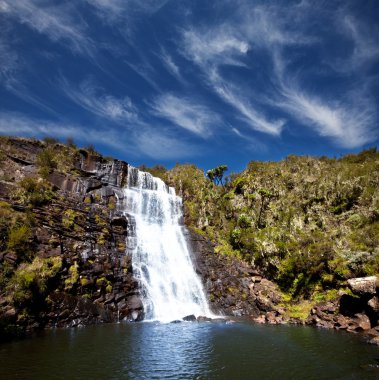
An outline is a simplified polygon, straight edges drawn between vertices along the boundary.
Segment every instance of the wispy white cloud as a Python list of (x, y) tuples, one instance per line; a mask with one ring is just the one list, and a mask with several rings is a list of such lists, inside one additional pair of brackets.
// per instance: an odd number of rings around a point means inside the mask
[(193, 60), (202, 70), (207, 79), (208, 85), (221, 99), (236, 109), (239, 113), (239, 118), (243, 119), (251, 128), (257, 131), (274, 135), (279, 135), (284, 124), (284, 120), (269, 120), (264, 113), (259, 111), (249, 99), (253, 100), (255, 98), (250, 94), (246, 94), (246, 89), (236, 82), (231, 82), (223, 79), (219, 72), (219, 67), (224, 64), (242, 66), (244, 65), (240, 58), (247, 54), (249, 47), (248, 43), (242, 40), (237, 38), (238, 33), (230, 28), (218, 28), (212, 29), (206, 33), (192, 30), (183, 32), (185, 55)]
[(183, 31), (184, 54), (190, 59), (199, 65), (217, 65), (224, 64), (237, 65), (239, 66), (244, 64), (237, 59), (242, 55), (245, 55), (249, 49), (249, 45), (243, 38), (238, 36), (239, 34), (236, 30), (227, 26), (215, 26), (217, 27), (197, 30), (191, 29)]
[(161, 53), (157, 55), (164, 64), (169, 73), (182, 83), (184, 81), (183, 80), (179, 66), (175, 63), (171, 55), (167, 53), (166, 49), (161, 48)]
[(164, 160), (192, 157), (199, 154), (199, 149), (194, 145), (185, 140), (151, 129), (149, 129), (140, 133), (136, 136), (135, 141), (139, 148), (145, 155), (158, 160)]
[(0, 38), (0, 82), (8, 82), (14, 80), (14, 75), (18, 68), (19, 64), (19, 57), (16, 51), (12, 50), (8, 43)]
[(53, 2), (49, 1), (43, 3), (37, 0), (1, 0), (0, 5), (0, 11), (4, 16), (13, 18), (26, 25), (36, 32), (44, 35), (54, 42), (60, 42), (67, 45), (74, 52), (88, 55), (92, 55), (95, 49), (95, 45), (86, 32), (87, 26), (81, 17), (76, 14), (72, 5), (66, 3), (59, 5)]
[(169, 0), (146, 0), (142, 1), (138, 0), (82, 0), (90, 5), (101, 19), (102, 22), (115, 26), (118, 24), (122, 23), (123, 32), (130, 32), (133, 23), (136, 22), (136, 16), (140, 14), (144, 15), (149, 14), (153, 14), (161, 9)]
[[(279, 137), (285, 124), (284, 120), (270, 117), (268, 112), (272, 110), (296, 119), (306, 127), (310, 127), (320, 135), (331, 139), (338, 145), (348, 148), (362, 146), (378, 137), (375, 127), (377, 116), (376, 108), (367, 88), (369, 84), (367, 79), (359, 73), (361, 81), (356, 81), (342, 94), (330, 94), (326, 97), (317, 96), (300, 84), (309, 80), (306, 76), (310, 71), (303, 72), (293, 62), (304, 54), (301, 50), (314, 48), (322, 42), (324, 27), (319, 23), (322, 30), (316, 36), (318, 21), (323, 19), (333, 23), (332, 15), (339, 15), (338, 22), (343, 32), (352, 42), (353, 50), (345, 65), (355, 69), (379, 57), (379, 46), (376, 41), (376, 32), (370, 37), (368, 29), (347, 13), (345, 9), (340, 12), (325, 9), (319, 5), (306, 0), (283, 5), (279, 2), (251, 4), (251, 2), (242, 0), (237, 2), (233, 16), (223, 23), (204, 27), (189, 27), (182, 32), (184, 56), (192, 61), (201, 69), (206, 85), (210, 88), (224, 101), (238, 111), (238, 117), (244, 120), (252, 129)], [(258, 94), (255, 88), (247, 86), (238, 76), (222, 76), (222, 65), (236, 65), (251, 70), (246, 55), (253, 59), (257, 49), (263, 49), (266, 55), (271, 58), (272, 67), (260, 69), (273, 70), (269, 85)], [(241, 136), (241, 131), (233, 129), (234, 133)]]
[(53, 136), (57, 138), (63, 138), (72, 137), (77, 140), (88, 143), (95, 143), (101, 141), (102, 144), (118, 149), (122, 149), (123, 145), (119, 133), (115, 130), (91, 130), (81, 125), (74, 124), (58, 121), (54, 121), (30, 117), (16, 113), (4, 112), (0, 112), (0, 133), (7, 135), (21, 135), (33, 137)]
[(338, 102), (326, 101), (289, 86), (282, 91), (283, 98), (277, 104), (301, 122), (312, 127), (320, 136), (330, 137), (336, 144), (345, 148), (356, 148), (375, 140), (378, 136), (378, 130), (374, 128), (377, 116), (376, 108), (373, 102), (363, 94), (356, 93), (352, 101), (347, 100)]
[(270, 49), (281, 47), (308, 45), (316, 43), (319, 41), (318, 37), (310, 33), (308, 29), (308, 21), (311, 26), (310, 11), (313, 7), (306, 1), (291, 4), (287, 4), (265, 2), (252, 7), (250, 1), (243, 1), (237, 11), (239, 17), (237, 21), (239, 25), (235, 24), (253, 45)]
[(221, 123), (219, 116), (203, 105), (195, 103), (192, 99), (184, 98), (169, 94), (165, 94), (157, 97), (152, 106), (153, 110), (155, 114), (170, 121), (174, 124), (204, 138), (210, 136), (213, 132), (213, 128)]
[(378, 42), (379, 38), (379, 32), (378, 28), (369, 28), (345, 11), (335, 21), (339, 31), (344, 34), (346, 38), (350, 39), (352, 46), (350, 55), (342, 59), (337, 60), (336, 64), (333, 64), (337, 71), (348, 71), (361, 70), (363, 65), (371, 62), (375, 59), (379, 59), (379, 46)]
[(109, 21), (113, 22), (121, 17), (125, 11), (126, 12), (129, 6), (129, 2), (126, 0), (83, 0), (100, 12), (100, 16), (105, 19)]
[(270, 120), (262, 113), (257, 111), (247, 99), (243, 97), (245, 90), (240, 87), (236, 88), (234, 85), (225, 83), (215, 71), (210, 77), (211, 83), (215, 91), (222, 99), (240, 112), (240, 117), (254, 130), (276, 136), (279, 136), (286, 121), (281, 119), (274, 120)]
[(78, 86), (68, 82), (65, 80), (61, 80), (61, 88), (67, 97), (79, 106), (96, 115), (109, 120), (122, 122), (125, 121), (138, 121), (138, 110), (129, 97), (117, 98), (109, 94), (105, 94), (103, 89), (96, 87), (93, 81), (89, 80), (84, 81)]
[(149, 127), (126, 131), (122, 131), (117, 128), (97, 129), (89, 129), (82, 125), (68, 123), (61, 121), (54, 121), (30, 117), (16, 113), (0, 112), (0, 134), (7, 135), (19, 135), (40, 138), (46, 136), (51, 136), (62, 139), (70, 137), (81, 143), (88, 144), (102, 144), (123, 153), (127, 152), (129, 157), (136, 156), (150, 157), (158, 160), (186, 158), (197, 154), (198, 149), (193, 145), (184, 140), (166, 133), (162, 130), (158, 131)]
[(288, 62), (277, 52), (273, 54), (274, 68), (274, 74), (277, 90), (267, 102), (272, 106), (282, 110), (305, 126), (311, 128), (321, 136), (329, 138), (337, 145), (346, 148), (356, 148), (373, 141), (379, 136), (379, 131), (376, 127), (378, 113), (374, 102), (367, 88), (365, 80), (360, 84), (349, 88), (345, 93), (334, 95), (330, 93), (323, 95), (317, 95), (306, 89), (301, 84), (304, 78), (299, 77), (298, 73), (293, 74), (288, 67)]

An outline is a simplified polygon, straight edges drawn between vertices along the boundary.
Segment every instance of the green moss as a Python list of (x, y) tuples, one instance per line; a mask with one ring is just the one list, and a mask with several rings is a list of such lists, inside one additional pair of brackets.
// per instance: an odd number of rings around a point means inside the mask
[(339, 290), (337, 289), (332, 289), (325, 291), (323, 291), (319, 289), (319, 290), (314, 293), (311, 298), (313, 302), (320, 303), (318, 302), (332, 301), (336, 300), (338, 297)]
[(286, 304), (282, 306), (284, 306), (286, 310), (285, 315), (289, 317), (290, 318), (298, 319), (301, 321), (305, 321), (308, 317), (314, 304), (312, 302), (308, 301), (304, 301), (294, 304)]
[(36, 161), (37, 167), (38, 165), (40, 175), (44, 178), (47, 178), (50, 173), (55, 169), (57, 168), (56, 154), (53, 147), (48, 146), (43, 150), (37, 154)]
[(107, 283), (107, 279), (105, 277), (101, 277), (96, 280), (96, 285), (99, 286), (106, 286)]
[(77, 261), (75, 261), (73, 265), (70, 266), (68, 272), (69, 272), (69, 276), (65, 281), (65, 290), (71, 290), (73, 287), (77, 282), (79, 278), (78, 268), (79, 268)]

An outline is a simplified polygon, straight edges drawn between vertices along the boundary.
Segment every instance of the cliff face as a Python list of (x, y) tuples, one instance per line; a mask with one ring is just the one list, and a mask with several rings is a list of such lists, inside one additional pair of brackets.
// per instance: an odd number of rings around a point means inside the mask
[(0, 180), (1, 251), (0, 256), (0, 322), (3, 335), (10, 335), (45, 326), (77, 326), (93, 323), (117, 321), (123, 319), (138, 320), (143, 317), (142, 305), (138, 295), (138, 284), (133, 277), (131, 259), (125, 253), (125, 239), (128, 233), (129, 221), (118, 209), (118, 203), (123, 197), (122, 187), (127, 179), (127, 163), (115, 160), (106, 160), (91, 150), (80, 150), (52, 142), (46, 143), (24, 139), (2, 138), (0, 142), (1, 161)]

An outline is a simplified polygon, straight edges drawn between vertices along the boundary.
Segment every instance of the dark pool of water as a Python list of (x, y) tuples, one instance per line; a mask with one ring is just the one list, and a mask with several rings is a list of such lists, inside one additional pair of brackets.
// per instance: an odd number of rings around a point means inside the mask
[(344, 333), (305, 327), (283, 326), (263, 326), (244, 323), (186, 323), (174, 324), (140, 323), (130, 324), (123, 323), (74, 329), (48, 331), (35, 338), (0, 345), (0, 379), (91, 379), (228, 379), (232, 380), (243, 379), (379, 379), (379, 347), (367, 345), (359, 336)]

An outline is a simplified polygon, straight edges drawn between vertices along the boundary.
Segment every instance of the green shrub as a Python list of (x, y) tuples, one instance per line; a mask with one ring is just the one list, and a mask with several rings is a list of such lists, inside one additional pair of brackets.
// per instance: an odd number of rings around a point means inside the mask
[(23, 225), (10, 229), (8, 237), (7, 248), (9, 250), (13, 250), (18, 254), (22, 254), (29, 251), (29, 241), (31, 237), (31, 231), (29, 226), (23, 224)]
[(19, 187), (13, 196), (13, 200), (17, 201), (26, 206), (41, 206), (49, 202), (54, 199), (56, 195), (53, 190), (51, 184), (43, 180), (32, 177), (26, 177), (18, 183)]
[(13, 301), (18, 305), (21, 305), (32, 302), (35, 297), (43, 296), (48, 291), (48, 282), (56, 276), (61, 268), (62, 264), (62, 259), (59, 257), (53, 257), (44, 259), (39, 257), (36, 257), (31, 264), (23, 263), (18, 267), (9, 283), (8, 288), (13, 297)]
[(251, 227), (252, 223), (252, 221), (251, 217), (244, 213), (238, 217), (237, 224), (237, 226), (244, 229)]
[(39, 172), (40, 174), (43, 178), (47, 178), (50, 173), (55, 169), (57, 168), (56, 154), (53, 149), (52, 147), (47, 147), (39, 153), (38, 154), (36, 158), (36, 163), (39, 168)]
[(65, 290), (69, 290), (73, 288), (73, 286), (77, 283), (79, 278), (78, 267), (79, 267), (77, 261), (75, 261), (73, 265), (70, 266), (68, 272), (69, 272), (69, 276), (65, 281)]

